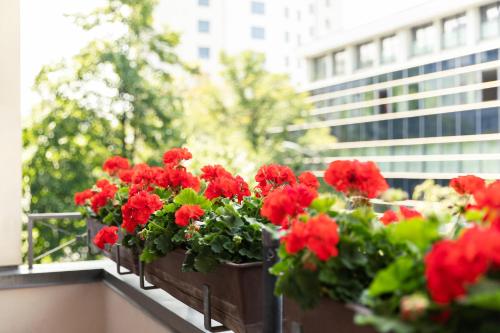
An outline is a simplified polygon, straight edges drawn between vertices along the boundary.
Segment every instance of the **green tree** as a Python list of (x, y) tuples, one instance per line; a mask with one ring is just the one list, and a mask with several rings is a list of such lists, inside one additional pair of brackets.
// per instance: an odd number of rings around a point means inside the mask
[(298, 134), (286, 131), (288, 125), (303, 123), (308, 116), (309, 104), (306, 99), (306, 95), (297, 91), (291, 84), (287, 75), (269, 72), (265, 67), (265, 58), (263, 54), (247, 51), (235, 56), (221, 55), (221, 63), (223, 67), (221, 75), (222, 80), (216, 81), (201, 77), (201, 83), (195, 87), (187, 98), (187, 122), (186, 127), (192, 135), (189, 139), (189, 147), (195, 151), (195, 159), (199, 157), (199, 163), (211, 160), (220, 163), (226, 162), (229, 167), (248, 176), (253, 175), (257, 167), (264, 163), (276, 162), (283, 163), (300, 168), (300, 161), (308, 152), (305, 147), (313, 140), (325, 143), (335, 139), (326, 131), (317, 131), (312, 135), (306, 131)]
[[(74, 192), (90, 187), (99, 173), (99, 167), (106, 157), (117, 154), (136, 160), (158, 160), (162, 155), (155, 153), (173, 145), (180, 145), (184, 140), (178, 126), (183, 112), (182, 100), (174, 87), (174, 74), (194, 71), (179, 59), (174, 50), (179, 42), (178, 34), (168, 31), (158, 31), (153, 24), (153, 13), (157, 0), (108, 0), (105, 6), (85, 15), (74, 16), (75, 23), (90, 33), (102, 36), (102, 30), (112, 37), (98, 38), (87, 45), (76, 55), (55, 65), (45, 66), (38, 75), (34, 87), (40, 98), (39, 104), (34, 108), (31, 120), (23, 133), (25, 151), (24, 176), (24, 193), (29, 202), (28, 212), (57, 212), (74, 210), (72, 199)], [(36, 231), (35, 255), (55, 246), (69, 239), (41, 225)], [(56, 253), (45, 261), (75, 254), (74, 251)], [(83, 224), (72, 229), (70, 222), (64, 222), (64, 228), (77, 233), (81, 232)], [(76, 244), (71, 250), (77, 250)]]

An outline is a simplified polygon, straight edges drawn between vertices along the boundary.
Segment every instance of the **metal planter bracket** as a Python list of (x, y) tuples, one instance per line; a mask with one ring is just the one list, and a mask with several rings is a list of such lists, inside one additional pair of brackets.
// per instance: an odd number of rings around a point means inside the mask
[(203, 290), (203, 305), (204, 325), (205, 329), (211, 332), (220, 332), (229, 331), (229, 330), (226, 326), (222, 325), (218, 326), (212, 326), (211, 305), (211, 289), (209, 285), (205, 284), (202, 286)]
[(123, 271), (122, 272), (121, 257), (121, 253), (120, 248), (121, 250), (121, 245), (119, 244), (115, 244), (116, 250), (116, 269), (118, 274), (123, 275), (132, 274), (133, 272), (129, 270)]
[(144, 275), (144, 270), (145, 264), (143, 261), (139, 260), (139, 269), (140, 287), (141, 289), (146, 290), (158, 289), (158, 287), (153, 285), (146, 286), (145, 276)]

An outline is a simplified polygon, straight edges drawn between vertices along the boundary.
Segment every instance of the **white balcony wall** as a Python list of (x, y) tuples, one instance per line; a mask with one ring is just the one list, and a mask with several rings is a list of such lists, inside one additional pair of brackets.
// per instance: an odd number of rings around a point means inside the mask
[(6, 266), (17, 265), (21, 263), (21, 152), (22, 148), (21, 137), (20, 88), (20, 0), (0, 0), (0, 7), (0, 143), (0, 266)]

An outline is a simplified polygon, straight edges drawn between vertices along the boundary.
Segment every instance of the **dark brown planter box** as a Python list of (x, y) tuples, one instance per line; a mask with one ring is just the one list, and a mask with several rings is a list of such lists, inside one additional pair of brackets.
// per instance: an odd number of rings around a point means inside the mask
[(178, 249), (155, 261), (145, 266), (145, 276), (147, 281), (164, 290), (182, 302), (198, 311), (203, 313), (203, 286), (207, 285), (211, 292), (211, 304), (212, 318), (237, 333), (260, 333), (262, 329), (262, 263), (232, 264), (233, 263), (221, 264), (212, 273), (182, 272), (181, 268), (185, 257), (185, 251)]
[[(89, 229), (90, 245), (94, 250), (98, 250), (104, 255), (113, 261), (117, 262), (117, 246), (113, 246), (109, 248), (103, 250), (96, 247), (92, 242), (94, 237), (100, 230), (106, 226), (97, 220), (93, 218), (87, 218), (87, 224)], [(121, 266), (134, 273), (139, 275), (138, 254), (139, 253), (135, 253), (130, 249), (120, 245), (120, 262)], [(119, 240), (121, 240), (122, 236), (120, 233)]]
[(284, 302), (284, 333), (324, 333), (328, 332), (343, 333), (376, 333), (376, 331), (370, 327), (356, 325), (354, 322), (355, 311), (351, 306), (325, 298), (313, 309), (309, 310), (302, 310), (296, 302), (285, 297)]

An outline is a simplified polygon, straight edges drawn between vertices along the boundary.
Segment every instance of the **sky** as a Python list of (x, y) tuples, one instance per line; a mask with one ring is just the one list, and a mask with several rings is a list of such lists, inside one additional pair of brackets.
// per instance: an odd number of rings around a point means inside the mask
[(21, 83), (22, 87), (21, 104), (23, 116), (29, 115), (34, 96), (32, 92), (33, 80), (43, 65), (56, 62), (64, 57), (68, 57), (78, 52), (89, 40), (85, 33), (73, 24), (71, 18), (65, 17), (65, 14), (90, 11), (100, 5), (103, 0), (21, 0)]

